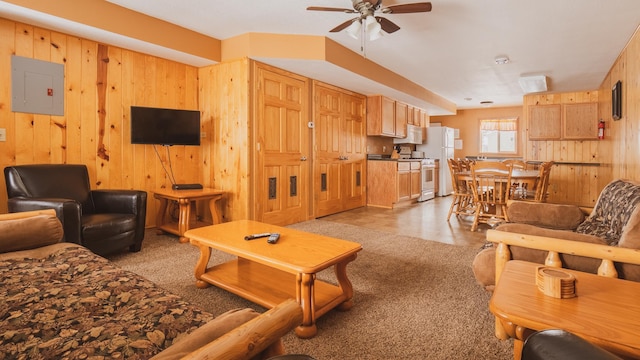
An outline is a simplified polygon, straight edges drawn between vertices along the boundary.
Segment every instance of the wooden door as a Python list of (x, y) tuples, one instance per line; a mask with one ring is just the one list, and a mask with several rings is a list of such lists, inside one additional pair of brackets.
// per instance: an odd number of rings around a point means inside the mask
[(319, 217), (354, 208), (364, 206), (366, 202), (365, 186), (366, 182), (365, 165), (366, 157), (365, 152), (366, 132), (364, 111), (366, 98), (326, 84), (316, 83), (314, 87), (314, 118), (315, 124), (314, 139), (314, 182), (315, 216)]
[(307, 124), (309, 117), (309, 82), (307, 78), (293, 74), (262, 64), (256, 63), (254, 70), (255, 98), (255, 145), (256, 153), (254, 186), (256, 197), (254, 213), (256, 220), (275, 225), (285, 225), (307, 220), (310, 212), (309, 193), (309, 180), (310, 168), (307, 160), (310, 156), (309, 130)]
[(341, 210), (343, 199), (343, 165), (342, 145), (345, 135), (343, 130), (342, 115), (342, 105), (340, 92), (317, 82), (314, 87), (314, 107), (315, 137), (314, 141), (315, 159), (314, 183), (315, 213), (317, 217), (335, 213)]
[(342, 210), (352, 209), (366, 205), (366, 193), (365, 189), (366, 179), (366, 123), (365, 119), (366, 97), (356, 94), (345, 94), (343, 96), (343, 110), (344, 126), (344, 148), (342, 152), (344, 158), (343, 162), (344, 171), (344, 197)]

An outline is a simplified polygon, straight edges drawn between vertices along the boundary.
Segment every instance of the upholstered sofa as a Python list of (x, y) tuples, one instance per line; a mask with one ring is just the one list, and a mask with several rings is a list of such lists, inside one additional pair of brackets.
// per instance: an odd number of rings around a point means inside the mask
[[(487, 232), (487, 243), (474, 259), (472, 266), (477, 281), (488, 290), (492, 290), (501, 269), (505, 262), (511, 259), (523, 260), (555, 266), (561, 266), (575, 270), (622, 278), (640, 282), (640, 236), (640, 183), (628, 180), (618, 179), (607, 184), (600, 194), (593, 209), (584, 209), (576, 206), (545, 203), (537, 203), (514, 201), (510, 203), (507, 210), (510, 223), (503, 224)], [(503, 244), (502, 253), (498, 247)]]
[(53, 209), (0, 215), (0, 359), (70, 359), (93, 358), (160, 359), (235, 359), (266, 358), (284, 353), (280, 337), (302, 322), (302, 310), (295, 300), (289, 300), (262, 314), (250, 309), (232, 310), (217, 317), (165, 290), (139, 275), (126, 271), (78, 244), (60, 242), (63, 236), (62, 226)]

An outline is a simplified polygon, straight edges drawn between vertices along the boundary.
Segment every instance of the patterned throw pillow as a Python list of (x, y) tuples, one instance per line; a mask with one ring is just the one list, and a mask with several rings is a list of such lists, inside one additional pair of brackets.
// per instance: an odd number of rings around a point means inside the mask
[(640, 186), (631, 182), (620, 180), (615, 180), (607, 185), (602, 191), (594, 209), (591, 214), (576, 230), (576, 232), (594, 235), (606, 239), (609, 245), (613, 246), (617, 245), (623, 233), (623, 229), (630, 219), (635, 209), (640, 203)]

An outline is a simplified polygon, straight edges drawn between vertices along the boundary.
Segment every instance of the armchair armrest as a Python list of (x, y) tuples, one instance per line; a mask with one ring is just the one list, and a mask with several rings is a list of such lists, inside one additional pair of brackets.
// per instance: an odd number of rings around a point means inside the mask
[(27, 198), (17, 197), (8, 199), (8, 208), (10, 212), (21, 212), (46, 209), (54, 209), (57, 217), (63, 225), (64, 235), (63, 241), (81, 244), (81, 205), (74, 200), (58, 198)]
[(116, 213), (137, 214), (145, 207), (141, 204), (146, 204), (147, 193), (145, 191), (131, 190), (91, 190), (90, 194), (93, 200), (96, 213)]

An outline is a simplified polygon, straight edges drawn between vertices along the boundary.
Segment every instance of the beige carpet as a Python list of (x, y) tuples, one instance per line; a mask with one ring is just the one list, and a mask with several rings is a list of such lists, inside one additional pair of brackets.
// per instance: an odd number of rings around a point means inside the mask
[[(470, 267), (476, 248), (450, 245), (321, 220), (313, 220), (290, 226), (297, 229), (359, 242), (364, 246), (356, 260), (348, 266), (348, 275), (354, 286), (354, 307), (348, 312), (332, 311), (317, 320), (318, 335), (312, 339), (300, 340), (292, 332), (283, 339), (288, 352), (308, 354), (319, 360), (344, 359), (512, 359), (512, 341), (499, 341), (493, 334), (493, 318), (486, 307), (490, 296), (474, 280)], [(111, 256), (112, 260), (124, 268), (140, 274), (175, 293), (215, 314), (239, 307), (253, 307), (261, 312), (265, 309), (218, 288), (196, 289), (192, 270), (198, 257), (197, 249), (189, 244), (180, 244), (174, 236), (156, 235), (154, 230), (148, 230), (141, 252)], [(215, 252), (211, 262), (225, 260), (229, 255)], [(331, 280), (334, 272), (325, 270), (319, 277)]]

